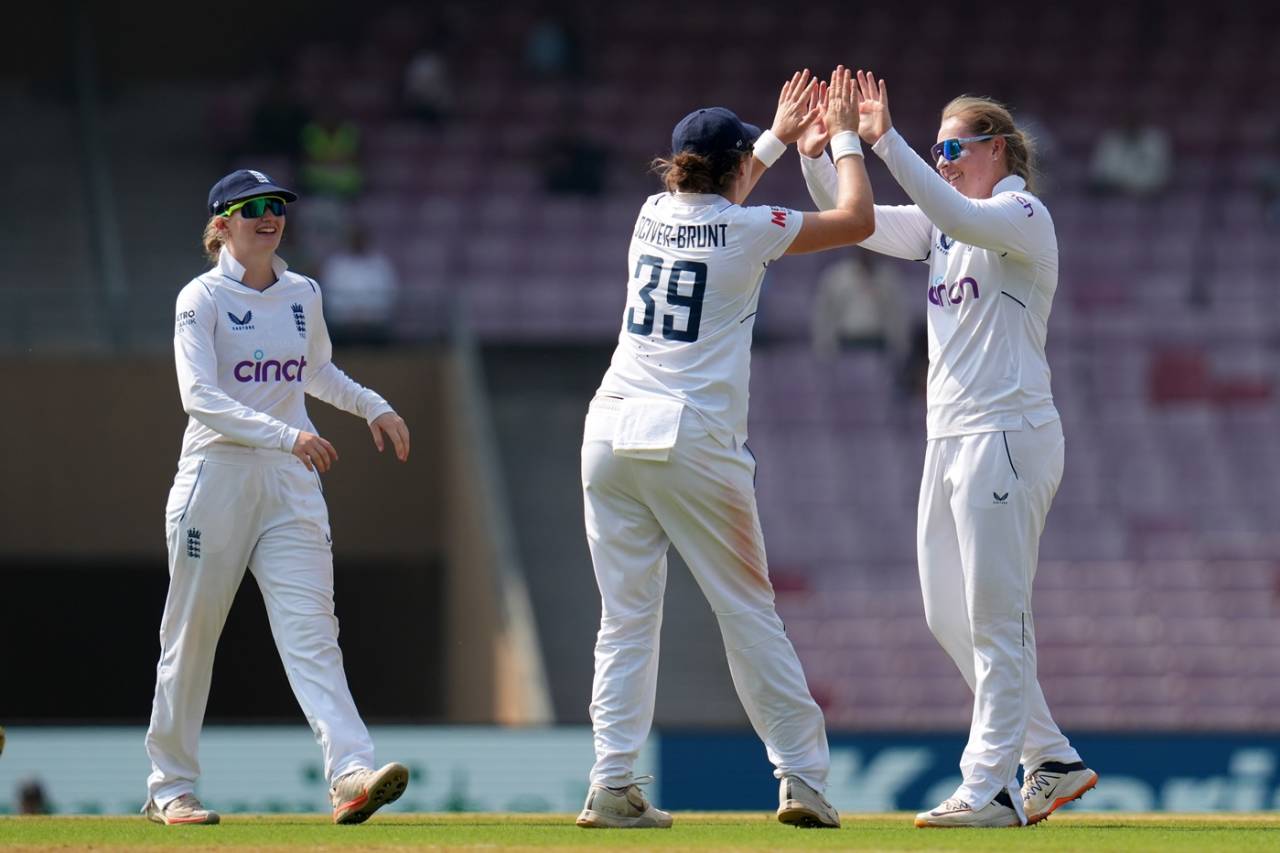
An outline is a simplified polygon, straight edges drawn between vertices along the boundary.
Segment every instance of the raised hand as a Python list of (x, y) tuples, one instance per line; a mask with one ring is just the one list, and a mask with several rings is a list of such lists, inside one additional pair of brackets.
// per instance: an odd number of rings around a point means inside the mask
[(790, 144), (796, 141), (804, 131), (819, 115), (816, 107), (811, 102), (811, 95), (816, 87), (817, 79), (812, 77), (809, 69), (795, 72), (791, 79), (784, 84), (780, 93), (777, 109), (771, 130), (778, 139), (785, 144)]
[(892, 126), (888, 105), (887, 87), (883, 79), (877, 81), (872, 72), (864, 72), (860, 70), (857, 73), (857, 84), (861, 100), (859, 111), (858, 133), (864, 142), (874, 145)]
[(826, 81), (819, 81), (817, 87), (811, 92), (810, 101), (810, 107), (818, 109), (818, 116), (804, 131), (797, 141), (797, 148), (805, 157), (816, 158), (820, 156), (831, 138), (823, 118), (827, 108), (827, 95), (829, 87)]
[(852, 72), (840, 64), (833, 72), (827, 95), (827, 106), (824, 116), (824, 122), (831, 137), (845, 131), (857, 131), (859, 123), (859, 106), (860, 96), (858, 88), (852, 80)]

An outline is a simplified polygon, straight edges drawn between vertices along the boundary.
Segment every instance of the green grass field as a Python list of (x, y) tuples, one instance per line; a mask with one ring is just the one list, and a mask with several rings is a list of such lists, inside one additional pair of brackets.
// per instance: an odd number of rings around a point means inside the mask
[(984, 830), (916, 830), (908, 813), (846, 816), (841, 830), (800, 830), (778, 824), (770, 813), (737, 813), (676, 813), (676, 825), (670, 830), (606, 831), (577, 829), (568, 815), (464, 814), (382, 815), (362, 826), (336, 827), (320, 816), (230, 816), (218, 827), (163, 827), (130, 817), (0, 817), (0, 851), (86, 850), (103, 851), (150, 849), (208, 850), (234, 848), (268, 851), (296, 850), (479, 849), (486, 850), (624, 848), (651, 850), (776, 850), (794, 849), (976, 851), (1162, 851), (1280, 851), (1280, 814), (1244, 815), (1199, 815), (1065, 814), (1031, 828)]

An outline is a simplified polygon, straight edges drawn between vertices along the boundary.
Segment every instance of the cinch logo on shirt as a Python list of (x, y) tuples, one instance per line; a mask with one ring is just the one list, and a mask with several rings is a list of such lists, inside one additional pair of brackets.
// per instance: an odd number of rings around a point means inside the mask
[(969, 285), (974, 299), (980, 298), (978, 283), (971, 277), (965, 277), (952, 284), (948, 285), (941, 281), (928, 289), (928, 299), (931, 304), (944, 307), (948, 304), (956, 305), (961, 303), (965, 298), (965, 284)]
[(253, 361), (245, 360), (236, 364), (233, 371), (235, 379), (240, 382), (266, 382), (270, 381), (299, 382), (303, 381), (303, 370), (306, 364), (305, 356), (298, 359), (291, 359), (282, 363), (276, 360), (264, 360), (263, 350), (256, 350)]

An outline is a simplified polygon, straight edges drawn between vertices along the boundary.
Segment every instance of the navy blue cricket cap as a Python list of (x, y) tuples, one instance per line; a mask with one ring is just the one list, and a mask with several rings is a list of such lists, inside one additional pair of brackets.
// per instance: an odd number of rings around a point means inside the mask
[(249, 169), (240, 169), (225, 176), (214, 184), (209, 193), (208, 200), (208, 208), (211, 215), (221, 214), (230, 204), (246, 199), (266, 195), (273, 195), (281, 197), (289, 204), (298, 200), (297, 194), (278, 185), (265, 173)]
[(685, 151), (705, 156), (713, 155), (730, 151), (743, 152), (749, 150), (761, 133), (760, 128), (743, 122), (731, 111), (722, 107), (711, 107), (697, 110), (684, 117), (675, 127), (672, 137), (672, 155)]

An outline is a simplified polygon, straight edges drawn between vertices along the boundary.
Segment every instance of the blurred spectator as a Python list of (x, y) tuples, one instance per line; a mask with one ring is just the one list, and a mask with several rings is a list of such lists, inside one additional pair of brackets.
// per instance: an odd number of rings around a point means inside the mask
[(303, 128), (301, 135), (302, 161), (299, 173), (306, 204), (295, 226), (303, 251), (311, 257), (325, 257), (334, 252), (343, 242), (351, 216), (350, 203), (363, 189), (363, 175), (360, 159), (360, 131), (355, 122), (340, 115), (333, 105), (325, 103), (317, 117)]
[(391, 328), (399, 287), (396, 272), (390, 260), (371, 245), (367, 231), (361, 224), (350, 227), (347, 247), (329, 258), (324, 266), (321, 284), (323, 288), (325, 316), (331, 339), (336, 346), (351, 345), (383, 346), (391, 341)]
[(1164, 129), (1148, 124), (1144, 126), (1136, 115), (1127, 114), (1121, 124), (1102, 133), (1093, 152), (1090, 168), (1090, 187), (1099, 193), (1113, 192), (1136, 196), (1148, 196), (1161, 191), (1169, 182), (1172, 166), (1172, 150), (1169, 135)]
[(1264, 220), (1272, 224), (1280, 224), (1280, 125), (1275, 130), (1271, 144), (1266, 147), (1266, 153), (1258, 164), (1257, 185), (1263, 207)]
[(403, 106), (407, 115), (428, 124), (437, 124), (448, 115), (452, 106), (452, 91), (450, 87), (448, 63), (437, 37), (433, 37), (431, 43), (425, 44), (415, 51), (406, 64), (403, 85)]
[(299, 155), (303, 130), (310, 121), (309, 109), (294, 97), (288, 84), (282, 76), (272, 76), (267, 89), (255, 107), (250, 122), (250, 154), (254, 156), (262, 155), (281, 156), (296, 162)]
[(601, 141), (586, 135), (581, 128), (569, 125), (560, 125), (561, 129), (545, 140), (541, 147), (540, 157), (543, 179), (543, 187), (546, 192), (555, 195), (597, 196), (604, 192), (610, 151)]
[(363, 176), (360, 164), (360, 131), (354, 122), (339, 115), (333, 107), (326, 105), (319, 115), (303, 127), (301, 133), (302, 165), (300, 175), (304, 189), (314, 195), (324, 195), (349, 199), (359, 194), (363, 185)]
[(571, 24), (573, 17), (568, 11), (557, 7), (546, 8), (527, 33), (524, 52), (525, 66), (536, 76), (542, 78), (579, 78), (583, 71), (581, 41)]
[(38, 779), (33, 778), (20, 782), (18, 789), (17, 813), (27, 815), (42, 815), (49, 814), (51, 810), (45, 791)]
[(870, 251), (847, 252), (825, 268), (818, 279), (818, 290), (812, 318), (812, 343), (816, 356), (830, 358), (841, 348), (871, 348), (885, 352), (895, 366), (905, 361), (909, 348), (909, 319), (903, 300), (906, 287), (890, 264), (874, 260)]

